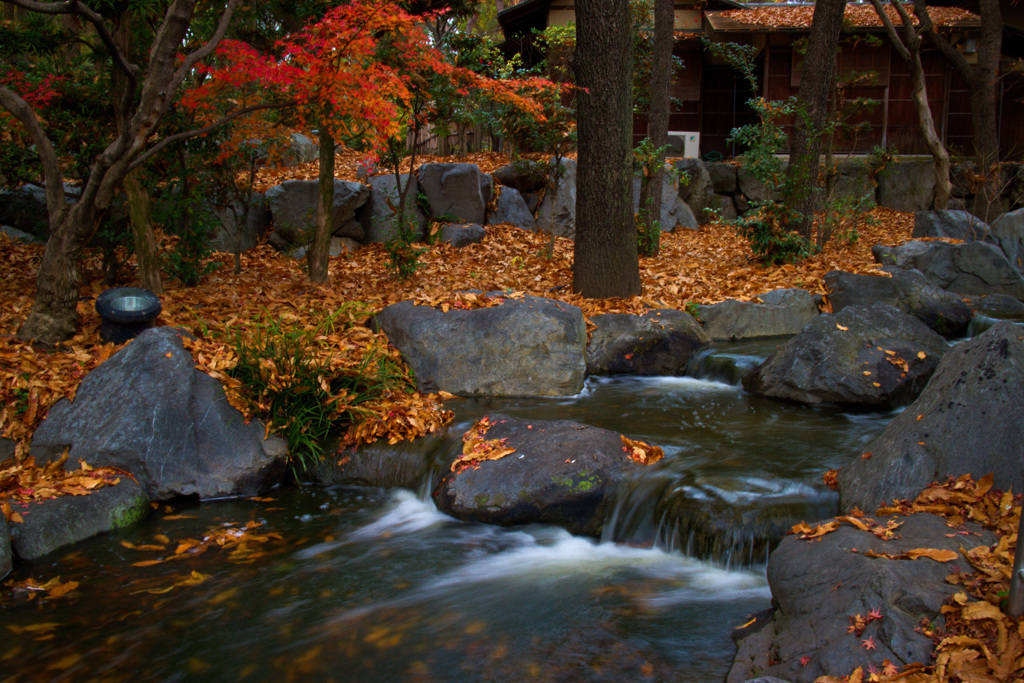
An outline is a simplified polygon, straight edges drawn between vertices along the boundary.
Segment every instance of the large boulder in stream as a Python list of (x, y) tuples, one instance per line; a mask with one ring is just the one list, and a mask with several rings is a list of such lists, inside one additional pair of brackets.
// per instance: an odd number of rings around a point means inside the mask
[(581, 310), (569, 304), (528, 295), (512, 298), (492, 291), (485, 296), (491, 302), (498, 300), (500, 305), (447, 311), (406, 301), (390, 305), (374, 318), (374, 325), (383, 331), (413, 370), (420, 391), (433, 392), (441, 390), (463, 396), (573, 396), (582, 390), (585, 371), (586, 331)]
[(545, 523), (560, 526), (575, 534), (599, 536), (612, 505), (612, 500), (621, 479), (640, 470), (643, 466), (634, 461), (619, 433), (571, 421), (527, 421), (493, 413), (479, 421), (474, 429), (485, 431), (482, 437), (498, 447), (516, 449), (500, 459), (480, 461), (468, 467), (447, 471), (433, 492), (438, 509), (457, 518), (505, 526), (533, 523)]
[(708, 336), (694, 318), (685, 312), (669, 309), (648, 311), (645, 315), (607, 314), (594, 316), (590, 321), (596, 325), (586, 351), (588, 374), (597, 375), (631, 374), (636, 375), (685, 375), (688, 363), (698, 350), (709, 342)]
[(70, 448), (66, 468), (75, 469), (81, 459), (93, 467), (112, 466), (131, 473), (154, 501), (193, 495), (202, 499), (259, 494), (278, 483), (285, 470), (287, 455), (285, 441), (275, 436), (265, 439), (265, 427), (256, 419), (248, 423), (228, 402), (220, 382), (194, 368), (194, 361), (176, 330), (164, 327), (145, 331), (84, 378), (73, 401), (59, 400), (33, 435), (30, 452), (41, 465), (58, 459)]
[[(968, 522), (962, 529), (972, 535), (954, 534), (941, 516), (919, 514), (892, 519), (901, 524), (895, 538), (886, 542), (871, 532), (844, 525), (812, 542), (788, 535), (768, 559), (767, 576), (773, 597), (774, 613), (737, 632), (738, 650), (726, 682), (739, 683), (758, 676), (775, 676), (794, 683), (810, 683), (822, 675), (846, 676), (859, 667), (881, 669), (887, 659), (899, 669), (910, 663), (931, 661), (934, 642), (916, 630), (922, 619), (940, 620), (943, 603), (960, 588), (944, 581), (952, 566), (927, 558), (895, 559), (910, 550), (922, 548), (958, 552), (962, 544), (969, 548), (995, 543), (994, 534)], [(857, 614), (866, 620), (863, 629), (848, 630)], [(888, 521), (865, 518), (863, 522), (884, 528)], [(866, 649), (862, 642), (870, 638), (875, 648)], [(868, 552), (894, 557), (868, 557)]]
[(870, 458), (857, 457), (839, 472), (841, 504), (844, 509), (871, 510), (894, 499), (913, 498), (930, 482), (969, 473), (977, 478), (993, 472), (996, 487), (1024, 491), (1024, 470), (1021, 466), (1021, 452), (1024, 441), (1024, 330), (1010, 323), (998, 323), (980, 336), (955, 346), (945, 355), (928, 384), (917, 400), (893, 420), (865, 450), (871, 454)]
[(824, 282), (834, 314), (851, 305), (870, 306), (877, 302), (883, 302), (917, 318), (938, 333), (947, 338), (957, 338), (964, 334), (973, 316), (971, 309), (960, 296), (934, 286), (918, 271), (893, 268), (890, 276), (857, 274), (840, 271), (831, 271), (825, 275)]
[(698, 307), (698, 316), (708, 335), (713, 340), (737, 340), (777, 336), (788, 336), (797, 334), (819, 314), (817, 303), (808, 291), (797, 289), (786, 289), (765, 293), (759, 297), (760, 302), (747, 302), (728, 300), (713, 305), (702, 305)]
[(58, 549), (109, 531), (130, 527), (146, 518), (151, 511), (150, 500), (138, 482), (127, 476), (122, 476), (116, 485), (103, 487), (83, 496), (65, 496), (28, 503), (12, 504), (12, 510), (21, 515), (23, 521), (13, 526), (11, 537), (14, 553), (23, 560), (36, 560)]
[(850, 306), (833, 315), (821, 315), (742, 380), (744, 388), (755, 395), (815, 405), (825, 403), (887, 409), (898, 407), (912, 401), (922, 390), (947, 349), (945, 340), (918, 320), (886, 304), (879, 303), (869, 308)]
[(999, 247), (983, 242), (976, 241), (959, 244), (950, 244), (943, 242), (912, 241), (897, 247), (877, 245), (871, 250), (875, 258), (880, 264), (919, 270), (931, 283), (943, 289), (965, 295), (986, 294), (1004, 294), (1024, 301), (1024, 277), (1013, 266)]

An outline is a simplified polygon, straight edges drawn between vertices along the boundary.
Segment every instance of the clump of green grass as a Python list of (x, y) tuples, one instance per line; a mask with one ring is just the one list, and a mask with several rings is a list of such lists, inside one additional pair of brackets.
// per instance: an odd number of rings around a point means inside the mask
[(372, 346), (361, 356), (340, 354), (337, 347), (338, 335), (353, 324), (355, 317), (351, 308), (335, 310), (313, 327), (289, 326), (266, 314), (234, 333), (233, 344), (239, 360), (230, 374), (244, 384), (243, 394), (255, 413), (268, 421), (272, 430), (287, 440), (292, 468), (297, 473), (308, 470), (324, 456), (324, 442), (331, 431), (345, 428), (367, 411), (362, 405), (383, 398), (397, 390), (411, 392), (415, 388), (403, 367), (378, 346)]

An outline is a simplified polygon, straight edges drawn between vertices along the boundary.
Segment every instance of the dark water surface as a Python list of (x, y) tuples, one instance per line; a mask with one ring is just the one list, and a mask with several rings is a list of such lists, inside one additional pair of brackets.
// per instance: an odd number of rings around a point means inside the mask
[[(88, 541), (39, 563), (18, 565), (12, 579), (79, 581), (78, 589), (56, 599), (19, 590), (0, 599), (0, 680), (318, 680), (363, 681), (658, 680), (697, 681), (722, 680), (733, 654), (730, 630), (770, 604), (762, 565), (702, 561), (685, 556), (680, 543), (655, 546), (578, 538), (548, 526), (506, 529), (454, 521), (412, 492), (345, 489), (301, 485), (274, 491), (267, 500), (238, 500), (165, 506), (137, 528)], [(859, 415), (751, 399), (735, 385), (691, 378), (591, 379), (582, 395), (571, 399), (454, 401), (456, 432), (492, 409), (531, 419), (572, 419), (619, 431), (664, 447), (667, 456), (632, 486), (639, 493), (619, 511), (620, 520), (649, 517), (608, 536), (624, 542), (640, 538), (635, 528), (658, 525), (642, 505), (648, 491), (743, 502), (775, 496), (822, 497), (821, 472), (849, 461), (891, 419), (891, 415)], [(232, 541), (197, 555), (175, 553), (183, 541), (218, 535)], [(765, 354), (764, 349), (724, 349), (746, 364)]]

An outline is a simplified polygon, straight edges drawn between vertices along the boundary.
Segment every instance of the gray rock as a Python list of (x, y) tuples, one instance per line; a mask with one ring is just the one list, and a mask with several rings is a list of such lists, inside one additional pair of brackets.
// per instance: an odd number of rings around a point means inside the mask
[(284, 166), (295, 166), (313, 162), (319, 160), (319, 141), (298, 133), (290, 134), (288, 150), (284, 153)]
[(839, 472), (841, 503), (845, 509), (856, 507), (866, 511), (894, 499), (913, 498), (930, 482), (969, 473), (977, 478), (994, 472), (996, 488), (1024, 490), (1024, 469), (1020, 468), (1021, 445), (1024, 441), (1024, 347), (1021, 329), (1009, 323), (999, 323), (980, 336), (956, 345), (947, 353), (919, 398), (892, 421), (865, 450), (873, 453), (870, 459), (857, 458)]
[(48, 217), (45, 192), (45, 188), (31, 184), (27, 184), (16, 188), (0, 190), (0, 224), (4, 224), (28, 234), (44, 238), (48, 235)]
[(239, 200), (229, 206), (215, 206), (213, 212), (219, 222), (210, 238), (210, 245), (215, 251), (234, 253), (237, 244), (240, 252), (255, 248), (261, 239), (269, 232), (272, 216), (264, 194), (254, 192), (251, 196), (244, 226), (238, 226), (246, 209)]
[(732, 220), (738, 217), (739, 213), (735, 201), (731, 196), (718, 194), (714, 194), (709, 197), (707, 206), (704, 212), (705, 218), (703, 224), (712, 221), (717, 214), (717, 219), (726, 220)]
[(916, 319), (885, 304), (876, 304), (870, 308), (850, 305), (835, 315), (820, 315), (743, 380), (744, 389), (756, 395), (811, 404), (829, 403), (889, 409), (911, 402), (921, 391), (947, 349), (945, 340)]
[(73, 402), (59, 401), (34, 433), (30, 451), (40, 465), (56, 460), (70, 447), (66, 468), (75, 468), (80, 459), (95, 467), (112, 466), (131, 472), (154, 501), (179, 496), (198, 495), (201, 499), (259, 494), (277, 483), (286, 465), (286, 446), (279, 436), (264, 440), (264, 427), (257, 419), (246, 424), (241, 414), (228, 403), (220, 383), (194, 367), (194, 361), (174, 329), (163, 327), (147, 330), (84, 378)]
[(0, 580), (2, 580), (10, 573), (13, 563), (13, 556), (10, 530), (8, 522), (4, 514), (0, 514)]
[[(952, 535), (943, 518), (926, 513), (894, 518), (901, 526), (896, 538), (887, 542), (868, 532), (845, 525), (812, 543), (788, 535), (769, 558), (767, 574), (775, 608), (772, 619), (761, 628), (739, 638), (737, 656), (726, 680), (730, 683), (746, 680), (753, 676), (776, 676), (799, 683), (810, 683), (822, 675), (846, 676), (856, 668), (881, 670), (887, 659), (899, 669), (909, 663), (931, 661), (934, 643), (916, 630), (922, 619), (939, 620), (943, 603), (960, 588), (944, 581), (952, 566), (926, 558), (905, 560), (867, 557), (867, 552), (899, 556), (915, 547), (958, 551), (962, 544), (969, 548), (994, 543), (994, 534), (968, 522), (967, 531), (975, 536)], [(875, 609), (883, 618), (871, 620), (861, 634), (847, 632), (855, 614), (866, 618)], [(871, 637), (876, 648), (867, 650), (861, 642)], [(884, 527), (887, 520), (877, 520), (877, 524)]]
[(699, 223), (691, 207), (680, 200), (676, 207), (676, 214), (677, 228), (683, 228), (691, 230), (695, 230), (699, 229)]
[[(672, 232), (679, 224), (679, 206), (686, 206), (678, 199), (678, 180), (672, 174), (666, 173), (663, 175), (662, 192), (659, 222), (662, 232)], [(633, 197), (634, 213), (640, 213), (640, 196), (642, 180), (640, 176), (635, 176), (633, 186)]]
[[(399, 237), (399, 220), (398, 215), (399, 193), (394, 173), (369, 177), (368, 181), (370, 188), (369, 200), (358, 210), (357, 217), (365, 232), (363, 240), (366, 243), (384, 243)], [(425, 235), (426, 219), (416, 201), (419, 186), (416, 177), (408, 174), (401, 174), (400, 181), (403, 186), (409, 185), (406, 193), (405, 208), (406, 222), (411, 225), (418, 239)]]
[(1024, 302), (1006, 295), (977, 295), (963, 297), (966, 304), (977, 313), (988, 314), (1005, 317), (1016, 317), (1024, 315)]
[(485, 206), (490, 205), (494, 198), (495, 193), (494, 180), (490, 174), (480, 173), (480, 190)]
[(927, 237), (934, 238), (951, 238), (966, 241), (980, 241), (995, 243), (995, 239), (990, 235), (990, 227), (978, 218), (966, 211), (946, 210), (916, 211), (912, 237), (917, 238)]
[(534, 230), (536, 225), (535, 220), (520, 192), (512, 187), (504, 187), (497, 199), (495, 210), (488, 218), (488, 225), (495, 225), (503, 223), (508, 223), (527, 230)]
[(493, 174), (494, 179), (500, 184), (518, 191), (523, 194), (527, 194), (538, 191), (547, 186), (548, 178), (547, 179), (548, 168), (544, 163), (525, 159), (519, 159), (496, 170)]
[(906, 159), (897, 164), (891, 164), (880, 173), (878, 179), (877, 197), (879, 205), (906, 212), (924, 211), (932, 208), (936, 189), (936, 181), (933, 161), (929, 159)]
[(679, 186), (679, 199), (689, 202), (691, 198), (701, 199), (714, 192), (710, 175), (701, 160), (696, 158), (688, 158), (686, 159), (678, 159), (673, 162), (674, 170), (680, 175)]
[[(374, 320), (412, 368), (420, 390), (434, 392), (440, 390), (463, 396), (572, 396), (582, 390), (585, 370), (586, 331), (581, 310), (568, 304), (527, 295), (521, 298), (503, 298), (501, 305), (467, 310), (451, 310), (446, 313), (429, 306), (415, 306), (411, 300), (387, 306)], [(501, 293), (493, 292), (487, 296), (502, 297)]]
[(708, 343), (708, 336), (694, 318), (685, 312), (669, 309), (648, 311), (645, 315), (607, 314), (594, 316), (590, 321), (597, 326), (592, 332), (586, 355), (588, 374), (597, 375), (632, 374), (637, 375), (685, 375), (688, 362), (699, 349)]
[(11, 226), (4, 225), (0, 225), (0, 232), (6, 235), (14, 241), (25, 243), (41, 243), (45, 240)]
[(390, 444), (383, 440), (334, 453), (314, 463), (305, 475), (314, 481), (326, 485), (361, 486), (393, 488), (398, 487), (417, 490), (428, 480), (433, 466), (445, 458), (440, 451), (445, 443), (444, 435), (427, 435), (411, 440)]
[(11, 509), (21, 515), (25, 522), (12, 525), (11, 541), (14, 552), (22, 560), (36, 560), (58, 549), (113, 530), (130, 527), (144, 519), (151, 512), (150, 501), (140, 484), (130, 477), (122, 476), (118, 484), (97, 489), (86, 496), (64, 496), (27, 504), (14, 504)]
[(875, 246), (872, 251), (877, 261), (884, 265), (893, 265), (899, 268), (919, 270), (931, 283), (943, 289), (962, 294), (1005, 294), (1018, 299), (1024, 299), (1024, 276), (1015, 270), (999, 248), (983, 242), (970, 242), (961, 244), (913, 241), (897, 247)]
[(870, 178), (870, 173), (867, 165), (863, 161), (847, 159), (839, 162), (837, 166), (838, 174), (836, 179), (835, 194), (836, 198), (851, 198), (856, 199), (867, 196), (870, 198), (870, 205), (874, 204), (875, 187)]
[(775, 193), (763, 182), (757, 178), (749, 171), (742, 166), (738, 169), (737, 178), (738, 187), (745, 198), (751, 202), (762, 203), (775, 198)]
[(710, 177), (715, 194), (719, 194), (730, 195), (736, 192), (738, 188), (738, 167), (734, 164), (722, 162), (712, 162), (704, 165)]
[(892, 268), (890, 277), (854, 274), (841, 271), (831, 271), (823, 278), (834, 314), (851, 305), (868, 307), (877, 302), (885, 303), (917, 318), (933, 330), (947, 338), (956, 338), (963, 335), (973, 316), (972, 311), (959, 296), (929, 284), (926, 278), (918, 272)]
[[(352, 239), (347, 237), (332, 237), (330, 241), (329, 252), (329, 256), (334, 257), (355, 251), (359, 247), (359, 243)], [(302, 260), (307, 258), (308, 250), (307, 246), (300, 246), (288, 250), (284, 253), (297, 260)]]
[(704, 165), (699, 159), (683, 159), (675, 162), (675, 169), (686, 176), (685, 181), (681, 176), (679, 184), (679, 195), (694, 218), (694, 224), (690, 224), (687, 216), (680, 216), (680, 225), (690, 229), (710, 221), (712, 216), (706, 210), (710, 205), (714, 192), (711, 177)]
[(0, 437), (0, 463), (10, 458), (14, 457), (15, 451), (15, 441), (6, 438)]
[(998, 241), (998, 245), (1013, 267), (1019, 272), (1024, 273), (1024, 209), (1019, 209), (1005, 214), (993, 222), (991, 229), (993, 237)]
[(485, 222), (486, 202), (481, 188), (483, 182), (479, 168), (475, 164), (463, 163), (430, 163), (421, 165), (418, 171), (418, 183), (420, 191), (426, 196), (430, 209), (430, 218), (481, 224)]
[[(289, 180), (268, 190), (266, 194), (267, 202), (273, 217), (275, 233), (293, 245), (307, 243), (315, 223), (317, 200), (319, 192), (317, 180)], [(335, 179), (334, 200), (332, 207), (331, 226), (332, 234), (363, 240), (363, 235), (359, 225), (353, 221), (359, 208), (369, 200), (370, 188), (363, 184)], [(345, 226), (357, 226), (358, 234), (338, 234)]]
[(486, 416), (492, 425), (485, 435), (485, 439), (506, 439), (506, 445), (517, 451), (497, 460), (480, 462), (478, 467), (469, 467), (456, 473), (447, 470), (434, 491), (434, 498), (439, 510), (458, 518), (505, 526), (533, 523), (545, 523), (561, 526), (576, 534), (599, 536), (611, 509), (613, 496), (622, 478), (641, 469), (626, 453), (620, 434), (571, 421), (525, 421), (498, 414)]
[(698, 317), (711, 340), (736, 340), (797, 334), (820, 313), (812, 295), (804, 290), (787, 290), (787, 295), (773, 298), (770, 294), (762, 295), (762, 302), (767, 295), (770, 301), (780, 303), (759, 303), (730, 300), (710, 305), (698, 306)]
[(439, 237), (440, 241), (449, 243), (453, 247), (460, 248), (481, 242), (485, 236), (486, 232), (481, 225), (470, 223), (464, 224), (446, 224), (442, 227)]
[(537, 210), (537, 229), (548, 232), (560, 237), (574, 238), (576, 221), (576, 161), (572, 159), (562, 159), (562, 164), (564, 171), (560, 179), (557, 193), (551, 192), (550, 187)]

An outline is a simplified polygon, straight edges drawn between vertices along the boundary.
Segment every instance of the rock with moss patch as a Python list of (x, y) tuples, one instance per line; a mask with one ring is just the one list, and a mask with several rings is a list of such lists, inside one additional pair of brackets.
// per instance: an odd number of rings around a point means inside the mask
[(485, 460), (453, 472), (447, 471), (433, 492), (439, 510), (458, 518), (505, 526), (533, 523), (555, 524), (577, 534), (599, 536), (611, 508), (613, 495), (622, 479), (640, 471), (643, 466), (633, 461), (619, 433), (571, 421), (531, 421), (516, 419), (500, 414), (493, 414), (486, 417), (492, 425), (485, 435), (487, 440), (498, 440), (502, 445), (516, 451), (496, 460)]
[(123, 476), (117, 485), (100, 488), (85, 496), (66, 496), (28, 503), (13, 504), (11, 509), (21, 515), (22, 521), (13, 525), (11, 537), (14, 552), (21, 559), (34, 560), (61, 548), (109, 531), (130, 527), (144, 519), (150, 512), (150, 501), (142, 487), (130, 477)]

